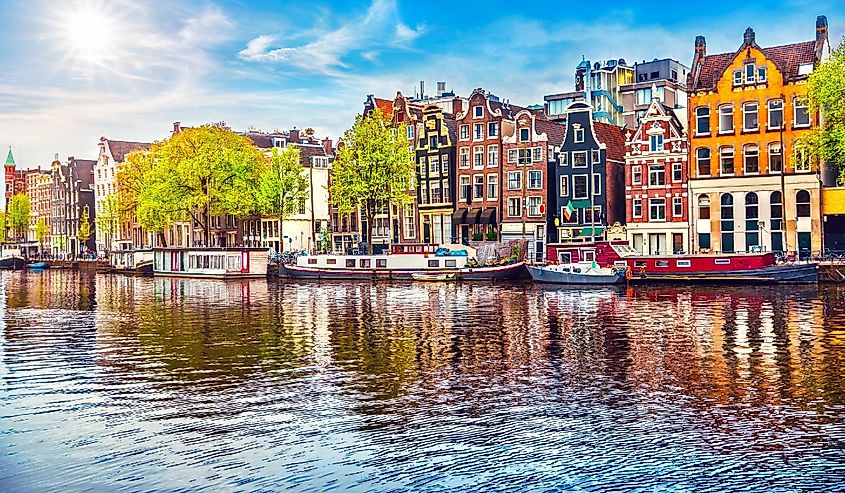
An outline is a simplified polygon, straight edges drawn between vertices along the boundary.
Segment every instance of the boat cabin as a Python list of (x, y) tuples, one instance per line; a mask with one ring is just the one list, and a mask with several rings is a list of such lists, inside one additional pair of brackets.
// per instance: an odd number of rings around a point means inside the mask
[(154, 255), (154, 276), (171, 276), (213, 278), (258, 278), (267, 276), (268, 262), (268, 250), (264, 248), (248, 248), (244, 247), (230, 248), (157, 248), (153, 249)]

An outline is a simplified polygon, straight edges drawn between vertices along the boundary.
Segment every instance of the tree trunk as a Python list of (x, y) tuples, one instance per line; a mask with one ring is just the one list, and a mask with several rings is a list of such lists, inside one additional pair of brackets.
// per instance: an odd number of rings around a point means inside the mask
[(283, 221), (282, 216), (280, 213), (278, 221), (279, 231), (279, 253), (283, 253), (285, 250), (284, 246), (283, 225)]
[(373, 252), (373, 238), (372, 234), (373, 230), (373, 224), (375, 217), (375, 208), (373, 204), (375, 202), (371, 199), (368, 199), (366, 208), (367, 222), (367, 254), (372, 256)]
[(161, 247), (166, 248), (167, 246), (166, 237), (163, 231), (157, 233)]
[(209, 205), (206, 205), (205, 212), (205, 216), (206, 216), (205, 220), (204, 229), (204, 247), (210, 247), (210, 243), (211, 231), (210, 233), (211, 226), (211, 222), (210, 209)]

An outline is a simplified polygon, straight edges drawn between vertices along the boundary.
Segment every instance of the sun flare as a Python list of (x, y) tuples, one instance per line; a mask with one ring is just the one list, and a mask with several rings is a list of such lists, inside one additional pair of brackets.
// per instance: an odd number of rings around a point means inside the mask
[(66, 48), (73, 57), (90, 62), (101, 62), (113, 55), (115, 42), (112, 29), (114, 22), (105, 12), (93, 5), (82, 4), (67, 13), (63, 23), (65, 40), (67, 44)]

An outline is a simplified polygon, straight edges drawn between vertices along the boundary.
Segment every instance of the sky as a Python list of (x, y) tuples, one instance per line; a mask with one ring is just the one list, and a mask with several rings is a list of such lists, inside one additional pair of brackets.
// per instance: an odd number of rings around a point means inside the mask
[(4, 159), (10, 145), (20, 168), (48, 167), (54, 156), (96, 159), (99, 138), (150, 142), (166, 138), (175, 120), (187, 126), (224, 121), (235, 130), (313, 128), (317, 136), (335, 139), (353, 122), (368, 94), (392, 99), (398, 90), (412, 96), (423, 79), (430, 94), (439, 80), (464, 97), (479, 86), (518, 105), (542, 104), (543, 95), (574, 90), (574, 69), (584, 56), (592, 62), (622, 58), (630, 62), (670, 57), (690, 65), (696, 35), (706, 36), (708, 53), (733, 52), (741, 45), (744, 29), (751, 26), (761, 47), (814, 39), (816, 15), (828, 15), (832, 45), (838, 45), (845, 32), (845, 1), (798, 1), (776, 2), (763, 0), (653, 3), (633, 2), (539, 2), (534, 0), (467, 2), (377, 0), (340, 2), (312, 1), (61, 0), (0, 0), (0, 147)]

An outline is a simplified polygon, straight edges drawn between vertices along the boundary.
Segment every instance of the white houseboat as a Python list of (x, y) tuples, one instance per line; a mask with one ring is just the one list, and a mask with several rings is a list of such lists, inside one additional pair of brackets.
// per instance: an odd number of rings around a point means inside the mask
[(292, 278), (382, 280), (397, 279), (420, 280), (502, 280), (522, 278), (528, 276), (524, 262), (518, 261), (504, 264), (479, 266), (475, 262), (475, 252), (472, 248), (456, 245), (440, 246), (436, 244), (398, 244), (393, 246), (389, 254), (377, 255), (319, 255), (299, 257), (295, 265), (285, 265), (280, 273)]
[(154, 259), (153, 266), (154, 276), (170, 276), (227, 279), (258, 278), (267, 277), (268, 261), (268, 250), (264, 248), (249, 248), (245, 247), (223, 248), (153, 248)]
[(152, 249), (138, 249), (136, 250), (117, 250), (109, 252), (109, 264), (111, 272), (134, 275), (153, 275), (154, 253)]

